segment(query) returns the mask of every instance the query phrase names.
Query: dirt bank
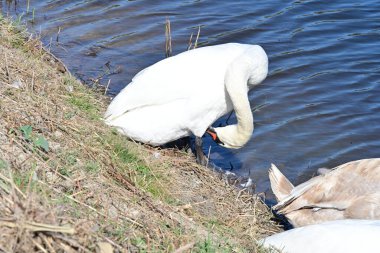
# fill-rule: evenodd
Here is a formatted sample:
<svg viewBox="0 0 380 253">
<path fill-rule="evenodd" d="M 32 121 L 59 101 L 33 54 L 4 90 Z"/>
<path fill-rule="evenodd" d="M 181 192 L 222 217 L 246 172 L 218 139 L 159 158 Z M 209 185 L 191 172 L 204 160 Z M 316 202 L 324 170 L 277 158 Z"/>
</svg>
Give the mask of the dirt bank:
<svg viewBox="0 0 380 253">
<path fill-rule="evenodd" d="M 64 66 L 42 48 L 39 40 L 33 39 L 25 32 L 15 28 L 10 22 L 0 18 L 0 251 L 7 252 L 112 252 L 163 252 L 265 252 L 257 247 L 256 240 L 280 230 L 271 220 L 272 216 L 268 209 L 259 199 L 245 191 L 231 186 L 223 176 L 195 164 L 193 156 L 183 151 L 152 148 L 131 142 L 103 123 L 101 118 L 109 100 L 99 92 L 84 86 L 66 72 Z"/>
</svg>

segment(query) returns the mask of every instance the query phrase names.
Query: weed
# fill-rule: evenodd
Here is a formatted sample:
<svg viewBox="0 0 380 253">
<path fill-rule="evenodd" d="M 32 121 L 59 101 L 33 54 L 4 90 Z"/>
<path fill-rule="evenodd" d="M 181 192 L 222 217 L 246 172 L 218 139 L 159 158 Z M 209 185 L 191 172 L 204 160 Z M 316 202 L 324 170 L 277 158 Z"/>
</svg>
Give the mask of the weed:
<svg viewBox="0 0 380 253">
<path fill-rule="evenodd" d="M 71 96 L 68 100 L 69 103 L 75 106 L 79 109 L 87 114 L 92 116 L 93 119 L 95 119 L 97 115 L 97 111 L 95 107 L 91 102 L 86 94 L 84 94 L 80 96 Z"/>
<path fill-rule="evenodd" d="M 33 142 L 36 147 L 41 149 L 45 151 L 46 152 L 50 151 L 49 150 L 49 146 L 48 142 L 43 136 L 39 135 L 33 140 Z"/>
<path fill-rule="evenodd" d="M 49 151 L 49 144 L 47 140 L 42 136 L 40 135 L 33 134 L 33 130 L 32 126 L 28 125 L 25 125 L 20 127 L 20 130 L 25 140 L 25 141 L 30 142 L 33 144 L 33 148 L 37 148 L 47 152 Z"/>
<path fill-rule="evenodd" d="M 23 13 L 21 13 L 17 18 L 15 22 L 15 26 L 18 27 L 22 26 L 22 21 L 25 14 Z"/>
<path fill-rule="evenodd" d="M 113 147 L 113 152 L 118 159 L 120 159 L 121 162 L 126 163 L 130 163 L 137 162 L 138 160 L 138 158 L 133 154 L 126 149 L 125 145 L 124 145 L 120 143 L 115 143 Z"/>
<path fill-rule="evenodd" d="M 144 238 L 136 237 L 137 238 L 133 238 L 131 241 L 132 244 L 139 248 L 139 252 L 148 252 L 146 251 L 147 247 L 147 244 Z"/>
<path fill-rule="evenodd" d="M 22 173 L 17 171 L 13 173 L 13 180 L 16 186 L 18 186 L 18 188 L 25 192 L 27 189 L 27 187 L 30 187 L 30 189 L 35 189 L 37 185 L 38 185 L 36 181 L 33 180 L 33 174 L 34 174 L 36 169 L 36 165 L 34 165 L 32 169 L 27 173 Z"/>
<path fill-rule="evenodd" d="M 127 239 L 128 235 L 131 231 L 131 230 L 130 226 L 124 224 L 120 224 L 116 222 L 112 221 L 110 221 L 106 227 L 102 228 L 103 232 L 108 236 L 109 236 L 117 238 L 117 240 L 123 241 Z"/>
<path fill-rule="evenodd" d="M 71 119 L 77 114 L 74 112 L 68 112 L 64 114 L 64 118 L 67 119 Z"/>
<path fill-rule="evenodd" d="M 4 169 L 8 168 L 8 166 L 7 162 L 0 158 L 0 169 Z"/>
<path fill-rule="evenodd" d="M 85 164 L 85 169 L 87 172 L 94 173 L 98 172 L 100 169 L 99 163 L 95 161 L 90 161 Z"/>
<path fill-rule="evenodd" d="M 72 173 L 65 167 L 61 167 L 63 168 L 58 169 L 58 172 L 62 175 L 69 177 L 70 177 Z"/>
<path fill-rule="evenodd" d="M 78 163 L 78 156 L 77 152 L 70 150 L 70 151 L 62 153 L 59 156 L 64 165 L 68 167 L 72 167 Z"/>
<path fill-rule="evenodd" d="M 21 133 L 22 131 L 23 137 L 26 139 L 24 140 L 31 141 L 32 127 L 29 125 L 24 126 L 20 127 Z"/>
<path fill-rule="evenodd" d="M 137 164 L 135 168 L 137 172 L 139 172 L 140 175 L 145 178 L 151 178 L 152 176 L 152 174 L 150 168 L 144 165 L 138 164 Z"/>
<path fill-rule="evenodd" d="M 101 117 L 99 112 L 100 110 L 97 105 L 96 101 L 91 90 L 87 89 L 82 85 L 77 82 L 76 80 L 71 77 L 65 77 L 63 80 L 64 85 L 69 92 L 69 96 L 66 101 L 77 108 L 82 112 L 89 116 L 93 120 L 98 119 Z M 71 112 L 66 115 L 67 118 L 71 118 L 73 116 Z"/>
<path fill-rule="evenodd" d="M 194 248 L 195 252 L 200 253 L 212 253 L 221 252 L 226 253 L 233 252 L 233 248 L 231 246 L 227 245 L 222 245 L 219 243 L 213 241 L 209 235 L 208 238 L 201 241 L 196 244 Z"/>
<path fill-rule="evenodd" d="M 35 8 L 33 8 L 32 13 L 32 21 L 30 22 L 34 23 L 35 21 Z"/>
</svg>

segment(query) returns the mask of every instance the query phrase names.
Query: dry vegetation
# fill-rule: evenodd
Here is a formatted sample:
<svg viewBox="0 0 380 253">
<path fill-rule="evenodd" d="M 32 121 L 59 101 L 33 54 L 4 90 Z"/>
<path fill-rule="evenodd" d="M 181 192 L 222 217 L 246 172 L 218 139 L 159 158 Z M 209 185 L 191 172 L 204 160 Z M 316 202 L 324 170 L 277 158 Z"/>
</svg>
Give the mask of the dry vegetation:
<svg viewBox="0 0 380 253">
<path fill-rule="evenodd" d="M 194 164 L 192 155 L 176 150 L 162 150 L 144 146 L 130 141 L 102 123 L 101 117 L 109 101 L 99 93 L 86 87 L 65 72 L 65 67 L 43 49 L 39 41 L 26 37 L 26 33 L 14 28 L 11 23 L 0 18 L 0 252 L 106 252 L 197 252 L 265 252 L 257 247 L 256 240 L 280 230 L 271 220 L 271 213 L 259 199 L 245 191 L 231 186 L 223 176 Z"/>
</svg>

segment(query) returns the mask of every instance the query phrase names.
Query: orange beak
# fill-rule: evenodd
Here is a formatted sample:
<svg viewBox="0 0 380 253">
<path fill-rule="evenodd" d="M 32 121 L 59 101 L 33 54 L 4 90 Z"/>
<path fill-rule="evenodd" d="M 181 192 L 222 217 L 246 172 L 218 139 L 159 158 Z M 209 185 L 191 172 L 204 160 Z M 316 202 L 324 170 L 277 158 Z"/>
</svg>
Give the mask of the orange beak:
<svg viewBox="0 0 380 253">
<path fill-rule="evenodd" d="M 206 134 L 207 132 L 217 144 L 219 144 L 224 145 L 224 144 L 219 138 L 215 130 L 213 129 L 215 128 L 210 127 L 206 130 Z"/>
<path fill-rule="evenodd" d="M 214 141 L 218 140 L 216 139 L 218 138 L 216 133 L 209 130 L 206 130 L 207 133 L 211 136 Z"/>
</svg>

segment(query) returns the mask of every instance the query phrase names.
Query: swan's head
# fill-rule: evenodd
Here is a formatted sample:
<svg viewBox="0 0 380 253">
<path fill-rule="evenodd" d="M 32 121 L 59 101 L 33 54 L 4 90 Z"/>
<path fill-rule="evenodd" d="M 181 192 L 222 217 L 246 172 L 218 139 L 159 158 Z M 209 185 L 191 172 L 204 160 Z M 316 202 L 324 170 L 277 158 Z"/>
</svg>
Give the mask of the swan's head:
<svg viewBox="0 0 380 253">
<path fill-rule="evenodd" d="M 237 125 L 227 125 L 229 126 L 215 128 L 211 127 L 208 128 L 206 132 L 208 133 L 217 144 L 226 148 L 237 149 L 243 147 L 249 140 L 252 134 L 253 130 L 247 133 L 238 133 L 237 129 Z"/>
</svg>

